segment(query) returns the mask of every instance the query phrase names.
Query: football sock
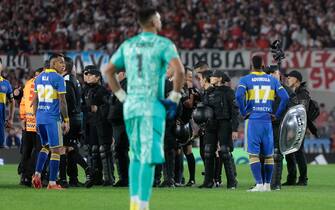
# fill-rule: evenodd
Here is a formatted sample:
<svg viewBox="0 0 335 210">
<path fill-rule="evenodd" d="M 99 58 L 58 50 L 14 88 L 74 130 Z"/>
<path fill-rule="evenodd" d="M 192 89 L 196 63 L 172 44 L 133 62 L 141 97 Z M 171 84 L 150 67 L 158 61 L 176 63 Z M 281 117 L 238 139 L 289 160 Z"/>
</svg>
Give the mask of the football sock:
<svg viewBox="0 0 335 210">
<path fill-rule="evenodd" d="M 273 171 L 274 161 L 273 157 L 266 157 L 264 163 L 264 167 L 265 177 L 264 182 L 267 183 L 271 183 L 272 175 Z"/>
<path fill-rule="evenodd" d="M 250 157 L 250 167 L 253 174 L 254 178 L 256 182 L 256 184 L 263 184 L 262 176 L 261 171 L 261 165 L 260 161 L 258 157 Z"/>
<path fill-rule="evenodd" d="M 130 162 L 129 169 L 129 188 L 130 196 L 138 196 L 139 194 L 139 182 L 140 178 L 139 174 L 140 170 L 140 162 L 135 160 L 131 160 Z"/>
<path fill-rule="evenodd" d="M 154 176 L 154 165 L 148 164 L 141 164 L 139 174 L 140 183 L 139 188 L 139 197 L 140 201 L 149 201 L 152 191 L 153 180 Z"/>
<path fill-rule="evenodd" d="M 49 152 L 48 149 L 44 148 L 43 147 L 39 153 L 38 158 L 39 159 L 37 159 L 35 171 L 39 173 L 40 174 L 41 174 L 45 163 L 47 161 Z"/>
<path fill-rule="evenodd" d="M 130 210 L 138 210 L 139 208 L 139 197 L 137 196 L 131 196 L 130 201 Z"/>
<path fill-rule="evenodd" d="M 60 155 L 56 153 L 52 153 L 51 156 L 49 165 L 50 169 L 50 172 L 49 181 L 56 181 L 59 168 L 60 156 Z"/>
</svg>

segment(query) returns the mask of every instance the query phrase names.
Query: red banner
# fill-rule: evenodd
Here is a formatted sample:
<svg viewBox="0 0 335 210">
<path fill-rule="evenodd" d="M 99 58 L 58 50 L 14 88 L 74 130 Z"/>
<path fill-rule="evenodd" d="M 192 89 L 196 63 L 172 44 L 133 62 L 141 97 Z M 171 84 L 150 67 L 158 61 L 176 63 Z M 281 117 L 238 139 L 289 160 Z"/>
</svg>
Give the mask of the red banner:
<svg viewBox="0 0 335 210">
<path fill-rule="evenodd" d="M 311 90 L 335 92 L 335 68 L 310 68 L 308 73 L 309 77 L 309 81 L 308 83 Z"/>
</svg>

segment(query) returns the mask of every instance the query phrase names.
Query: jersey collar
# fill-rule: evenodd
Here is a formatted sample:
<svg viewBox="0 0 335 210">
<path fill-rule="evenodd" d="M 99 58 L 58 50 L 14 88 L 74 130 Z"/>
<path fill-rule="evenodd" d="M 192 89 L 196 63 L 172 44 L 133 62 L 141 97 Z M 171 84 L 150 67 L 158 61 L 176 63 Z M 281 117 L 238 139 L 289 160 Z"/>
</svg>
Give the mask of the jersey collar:
<svg viewBox="0 0 335 210">
<path fill-rule="evenodd" d="M 1 75 L 0 77 L 0 81 L 1 83 L 4 79 Z"/>
<path fill-rule="evenodd" d="M 258 76 L 266 74 L 265 72 L 259 72 L 253 71 L 249 74 L 259 75 Z"/>
<path fill-rule="evenodd" d="M 57 71 L 53 69 L 45 69 L 45 72 L 48 73 L 53 72 L 57 73 Z"/>
</svg>

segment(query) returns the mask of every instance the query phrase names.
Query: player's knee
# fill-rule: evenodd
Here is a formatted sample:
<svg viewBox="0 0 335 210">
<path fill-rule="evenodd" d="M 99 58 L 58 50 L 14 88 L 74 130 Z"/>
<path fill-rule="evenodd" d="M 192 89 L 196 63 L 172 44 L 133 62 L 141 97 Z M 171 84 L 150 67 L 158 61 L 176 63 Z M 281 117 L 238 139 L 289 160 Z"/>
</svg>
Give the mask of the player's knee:
<svg viewBox="0 0 335 210">
<path fill-rule="evenodd" d="M 214 156 L 215 154 L 216 149 L 216 145 L 209 144 L 205 144 L 204 152 L 205 158 L 209 158 Z"/>
<path fill-rule="evenodd" d="M 259 155 L 249 154 L 249 164 L 252 164 L 260 162 L 260 160 Z"/>
<path fill-rule="evenodd" d="M 46 153 L 48 155 L 50 151 L 48 146 L 43 146 L 40 151 L 41 152 Z"/>
<path fill-rule="evenodd" d="M 274 159 L 273 155 L 269 156 L 266 156 L 264 159 L 264 164 L 271 165 L 275 164 L 274 163 Z"/>
</svg>

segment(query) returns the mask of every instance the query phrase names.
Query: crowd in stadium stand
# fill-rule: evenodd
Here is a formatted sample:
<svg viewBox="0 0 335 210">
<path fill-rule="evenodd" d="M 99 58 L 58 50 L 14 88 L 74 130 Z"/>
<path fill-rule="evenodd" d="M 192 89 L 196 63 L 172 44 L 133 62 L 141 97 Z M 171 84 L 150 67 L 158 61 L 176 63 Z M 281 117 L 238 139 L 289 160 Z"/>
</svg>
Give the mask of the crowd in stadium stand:
<svg viewBox="0 0 335 210">
<path fill-rule="evenodd" d="M 173 40 L 180 49 L 210 48 L 230 50 L 245 48 L 268 48 L 272 40 L 280 38 L 284 41 L 286 49 L 296 50 L 310 48 L 330 48 L 335 47 L 335 0 L 301 0 L 297 1 L 291 0 L 193 0 L 157 0 L 160 7 L 164 27 L 161 34 Z M 137 33 L 139 28 L 136 19 L 134 1 L 115 0 L 111 1 L 103 0 L 52 0 L 48 1 L 36 0 L 2 0 L 0 4 L 0 53 L 8 53 L 27 52 L 36 53 L 49 50 L 105 50 L 109 52 L 113 52 L 121 42 Z"/>
</svg>

